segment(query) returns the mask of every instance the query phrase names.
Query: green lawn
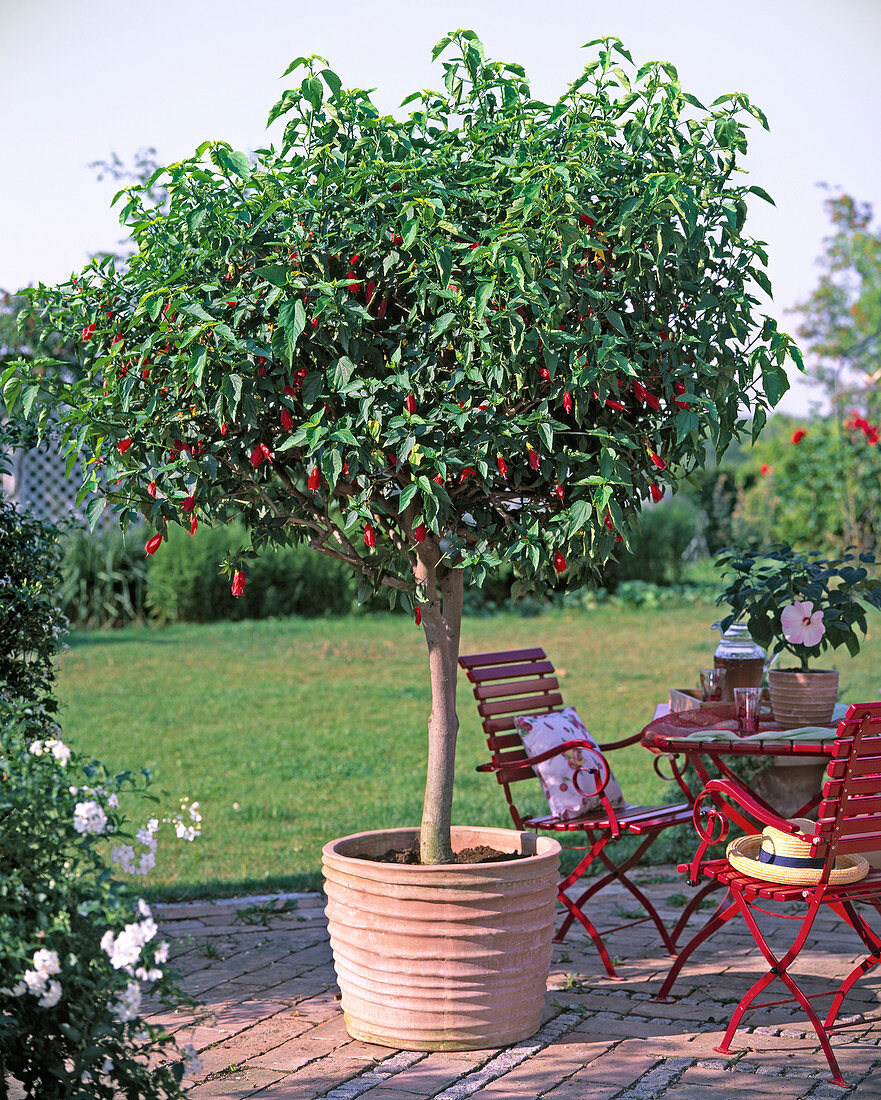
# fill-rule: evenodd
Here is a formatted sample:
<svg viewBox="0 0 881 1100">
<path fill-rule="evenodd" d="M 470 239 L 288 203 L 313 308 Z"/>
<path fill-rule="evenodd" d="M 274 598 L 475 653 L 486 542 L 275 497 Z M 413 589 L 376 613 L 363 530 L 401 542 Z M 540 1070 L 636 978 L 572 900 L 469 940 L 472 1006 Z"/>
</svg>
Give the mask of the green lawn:
<svg viewBox="0 0 881 1100">
<path fill-rule="evenodd" d="M 426 655 L 421 631 L 403 617 L 369 615 L 337 620 L 285 620 L 185 626 L 76 635 L 62 658 L 59 685 L 65 740 L 117 769 L 151 769 L 168 810 L 184 795 L 202 803 L 203 838 L 190 845 L 169 841 L 160 848 L 158 867 L 144 883 L 157 897 L 318 886 L 321 844 L 334 837 L 370 828 L 419 824 L 429 698 Z M 462 653 L 541 644 L 561 671 L 565 700 L 577 707 L 598 740 L 610 740 L 640 730 L 670 687 L 694 685 L 699 667 L 709 662 L 718 637 L 710 628 L 718 612 L 712 605 L 690 605 L 671 610 L 651 611 L 604 606 L 590 611 L 555 611 L 533 619 L 507 615 L 464 621 Z M 476 773 L 473 766 L 485 759 L 485 747 L 470 687 L 460 679 L 458 770 L 454 822 L 510 825 L 503 796 L 492 777 Z M 649 755 L 637 746 L 615 755 L 615 771 L 630 801 L 661 800 L 665 786 L 653 773 Z M 841 658 L 843 699 L 877 698 L 881 634 L 873 632 L 858 659 Z M 130 810 L 137 825 L 154 810 L 137 803 Z"/>
</svg>

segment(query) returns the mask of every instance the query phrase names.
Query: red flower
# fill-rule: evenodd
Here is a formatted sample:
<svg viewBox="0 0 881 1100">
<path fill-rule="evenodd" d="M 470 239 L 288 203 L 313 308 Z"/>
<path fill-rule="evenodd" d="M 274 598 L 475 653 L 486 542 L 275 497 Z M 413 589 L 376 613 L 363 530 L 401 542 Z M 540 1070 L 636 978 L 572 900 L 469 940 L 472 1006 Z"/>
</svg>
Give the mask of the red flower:
<svg viewBox="0 0 881 1100">
<path fill-rule="evenodd" d="M 413 532 L 413 536 L 416 543 L 422 543 L 426 537 L 426 528 L 423 522 L 415 528 Z"/>
<path fill-rule="evenodd" d="M 505 459 L 501 455 L 497 455 L 497 464 L 499 472 L 503 480 L 507 480 L 508 470 Z"/>
<path fill-rule="evenodd" d="M 411 415 L 415 412 L 416 404 L 414 396 L 412 394 L 408 394 L 405 400 L 405 406 L 407 413 L 411 414 Z"/>
<path fill-rule="evenodd" d="M 145 545 L 145 553 L 147 556 L 151 556 L 155 554 L 162 542 L 162 533 L 158 533 L 149 539 Z"/>
<path fill-rule="evenodd" d="M 476 473 L 476 469 L 471 467 L 464 467 L 460 475 L 459 484 L 463 483 L 469 476 L 474 476 Z"/>
<path fill-rule="evenodd" d="M 289 411 L 285 408 L 283 408 L 280 417 L 281 426 L 286 431 L 291 431 L 293 428 L 293 419 Z"/>
<path fill-rule="evenodd" d="M 378 319 L 384 318 L 388 304 L 388 298 L 383 296 L 378 305 L 376 311 L 376 315 Z"/>
<path fill-rule="evenodd" d="M 806 435 L 807 433 L 805 429 L 799 428 L 794 431 L 791 436 L 791 443 L 795 445 L 799 444 Z"/>
<path fill-rule="evenodd" d="M 376 288 L 375 282 L 371 280 L 368 282 L 366 290 L 366 300 L 369 305 L 374 296 Z"/>
<path fill-rule="evenodd" d="M 663 499 L 664 494 L 664 490 L 654 482 L 652 482 L 649 487 L 652 500 L 657 503 Z"/>
<path fill-rule="evenodd" d="M 195 505 L 194 495 L 190 494 L 184 499 L 181 505 L 182 511 L 187 514 L 189 514 L 193 512 Z"/>
<path fill-rule="evenodd" d="M 541 367 L 539 370 L 539 374 L 542 379 L 546 381 L 550 381 L 550 374 L 549 370 L 545 367 Z"/>
<path fill-rule="evenodd" d="M 88 342 L 96 332 L 96 322 L 89 325 L 84 327 L 81 334 L 82 343 Z"/>
<path fill-rule="evenodd" d="M 582 223 L 587 225 L 589 229 L 592 229 L 596 221 L 591 217 L 582 213 L 580 216 L 580 220 Z"/>
<path fill-rule="evenodd" d="M 615 399 L 605 399 L 605 405 L 617 411 L 624 412 L 626 411 L 626 406 L 621 402 Z"/>
<path fill-rule="evenodd" d="M 232 576 L 231 591 L 232 595 L 237 598 L 243 594 L 246 582 L 246 577 L 244 571 L 240 570 L 236 570 Z"/>
<path fill-rule="evenodd" d="M 151 497 L 155 498 L 157 491 L 157 483 L 154 479 L 148 484 L 147 492 Z"/>
<path fill-rule="evenodd" d="M 364 536 L 364 543 L 369 548 L 375 547 L 376 543 L 376 536 L 375 531 L 372 525 L 369 523 L 365 525 Z"/>
<path fill-rule="evenodd" d="M 554 556 L 554 567 L 557 573 L 561 574 L 568 568 L 566 560 L 562 553 L 558 550 L 556 550 Z"/>
<path fill-rule="evenodd" d="M 562 401 L 564 409 L 567 414 L 571 413 L 573 405 L 571 393 L 567 392 L 563 392 Z"/>
<path fill-rule="evenodd" d="M 222 436 L 225 436 L 227 433 L 227 425 L 224 423 L 220 425 L 220 431 Z"/>
<path fill-rule="evenodd" d="M 674 403 L 678 408 L 685 409 L 689 408 L 689 403 L 678 398 L 674 398 Z M 676 382 L 674 385 L 674 389 L 677 394 L 685 393 L 686 387 L 682 382 Z"/>
<path fill-rule="evenodd" d="M 191 536 L 195 534 L 198 526 L 198 522 L 196 516 L 192 515 L 190 519 L 189 528 L 189 532 Z"/>
<path fill-rule="evenodd" d="M 350 294 L 354 295 L 358 293 L 360 287 L 360 283 L 356 277 L 357 273 L 351 268 L 348 273 L 349 282 L 348 283 L 348 289 Z"/>
<path fill-rule="evenodd" d="M 562 487 L 559 482 L 555 481 L 553 489 L 554 492 L 558 497 L 561 503 L 564 501 L 564 491 Z"/>
<path fill-rule="evenodd" d="M 530 447 L 528 449 L 528 458 L 530 466 L 533 471 L 537 471 L 539 467 L 539 457 L 536 451 Z"/>
<path fill-rule="evenodd" d="M 868 445 L 872 446 L 877 445 L 879 441 L 879 435 L 876 427 L 870 427 L 865 433 Z"/>
<path fill-rule="evenodd" d="M 133 441 L 128 437 L 118 442 L 116 446 L 118 451 L 121 455 L 126 453 L 131 446 Z"/>
<path fill-rule="evenodd" d="M 354 266 L 360 259 L 360 254 L 356 253 L 350 257 L 350 266 Z"/>
<path fill-rule="evenodd" d="M 421 623 L 422 619 L 422 614 L 420 608 L 416 607 L 414 613 L 414 617 L 415 623 L 418 627 Z"/>
<path fill-rule="evenodd" d="M 123 340 L 123 335 L 118 331 L 111 342 L 111 347 L 115 346 L 115 345 Z"/>
<path fill-rule="evenodd" d="M 649 453 L 649 457 L 654 466 L 660 470 L 665 470 L 667 465 L 665 460 L 655 453 L 650 451 Z"/>
<path fill-rule="evenodd" d="M 763 476 L 767 475 L 772 472 L 772 467 L 767 463 L 763 463 L 760 468 L 760 474 Z"/>
<path fill-rule="evenodd" d="M 271 463 L 273 458 L 272 453 L 266 444 L 258 444 L 254 449 L 250 457 L 250 461 L 254 467 L 258 467 L 265 459 Z"/>
<path fill-rule="evenodd" d="M 320 483 L 320 475 L 317 467 L 313 467 L 309 474 L 308 481 L 308 489 L 313 493 L 318 490 Z"/>
</svg>

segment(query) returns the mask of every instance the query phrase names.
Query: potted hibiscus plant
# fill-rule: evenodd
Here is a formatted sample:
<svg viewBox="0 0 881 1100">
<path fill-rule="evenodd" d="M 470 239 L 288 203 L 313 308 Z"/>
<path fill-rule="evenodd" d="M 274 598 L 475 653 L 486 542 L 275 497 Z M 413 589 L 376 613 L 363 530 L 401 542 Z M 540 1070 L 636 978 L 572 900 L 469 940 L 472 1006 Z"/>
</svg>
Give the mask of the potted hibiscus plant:
<svg viewBox="0 0 881 1100">
<path fill-rule="evenodd" d="M 735 622 L 743 622 L 753 639 L 767 650 L 771 664 L 783 652 L 797 659 L 798 667 L 768 669 L 769 692 L 775 720 L 781 728 L 829 724 L 837 697 L 839 671 L 811 667 L 824 651 L 845 647 L 851 656 L 856 655 L 867 630 L 866 607 L 881 608 L 881 582 L 876 574 L 874 554 L 846 552 L 841 558 L 823 559 L 818 552 L 799 552 L 784 544 L 763 549 L 751 550 L 732 548 L 721 551 L 715 559 L 728 583 L 717 601 L 726 603 L 733 609 L 721 622 L 723 631 Z"/>
<path fill-rule="evenodd" d="M 493 1046 L 530 1035 L 541 1019 L 556 892 L 556 841 L 452 825 L 458 657 L 464 583 L 476 585 L 503 563 L 515 566 L 521 591 L 567 581 L 583 585 L 625 540 L 642 504 L 704 461 L 708 439 L 721 449 L 748 427 L 739 412 L 748 402 L 755 436 L 787 386 L 786 361 L 801 358 L 788 337 L 756 309 L 756 288 L 768 287 L 765 250 L 744 233 L 748 197 L 769 198 L 734 169 L 746 147 L 746 122 L 765 117 L 740 93 L 722 96 L 708 108 L 681 89 L 673 66 L 653 62 L 638 68 L 617 39 L 600 39 L 584 70 L 553 105 L 535 100 L 522 66 L 489 61 L 475 32 L 455 31 L 436 44 L 444 90 L 416 92 L 402 119 L 382 115 L 364 90 L 347 90 L 320 57 L 296 58 L 287 72 L 296 74 L 269 117 L 283 123 L 279 144 L 249 156 L 217 141 L 120 196 L 136 249 L 124 266 L 101 258 L 63 286 L 31 290 L 31 315 L 46 329 L 74 337 L 83 367 L 74 377 L 46 363 L 13 364 L 0 379 L 4 396 L 47 429 L 56 421 L 69 452 L 81 455 L 92 520 L 108 502 L 124 523 L 148 523 L 147 554 L 161 553 L 168 527 L 243 523 L 251 541 L 227 563 L 234 596 L 242 594 L 251 558 L 267 545 L 303 543 L 352 567 L 368 597 L 382 589 L 409 610 L 425 636 L 431 687 L 422 824 L 330 842 L 325 851 L 331 935 L 350 1033 L 403 1047 Z M 517 860 L 485 865 L 497 884 L 477 887 L 475 863 L 455 864 L 462 847 L 516 847 L 545 845 L 540 893 L 509 905 L 513 930 L 532 914 L 534 937 L 525 950 L 486 907 L 512 894 Z M 416 843 L 421 858 L 415 866 L 380 861 L 387 849 Z M 440 973 L 467 938 L 469 977 Z M 157 208 L 149 188 L 159 180 L 167 197 Z M 440 904 L 460 907 L 442 923 Z"/>
</svg>

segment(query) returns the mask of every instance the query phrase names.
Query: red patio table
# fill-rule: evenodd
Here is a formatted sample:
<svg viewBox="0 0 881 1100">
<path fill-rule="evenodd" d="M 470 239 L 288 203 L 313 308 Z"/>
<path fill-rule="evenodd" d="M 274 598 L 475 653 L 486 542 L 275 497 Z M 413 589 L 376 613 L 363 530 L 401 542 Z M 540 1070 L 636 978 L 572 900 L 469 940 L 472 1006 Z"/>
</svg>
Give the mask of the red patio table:
<svg viewBox="0 0 881 1100">
<path fill-rule="evenodd" d="M 786 758 L 803 763 L 812 758 L 819 764 L 829 758 L 837 724 L 828 726 L 828 737 L 824 736 L 826 727 L 817 727 L 817 735 L 797 734 L 793 740 L 794 731 L 780 731 L 771 718 L 760 718 L 759 735 L 740 737 L 733 704 L 720 704 L 716 706 L 671 713 L 665 705 L 659 706 L 654 719 L 642 730 L 642 745 L 656 755 L 655 768 L 660 775 L 662 759 L 668 761 L 674 779 L 692 804 L 711 777 L 709 765 L 713 765 L 721 775 L 746 787 L 757 801 L 772 812 L 779 812 L 751 788 L 730 768 L 730 760 L 737 757 Z M 739 808 L 728 804 L 731 819 L 748 833 L 760 832 L 762 828 L 743 815 Z M 805 816 L 820 803 L 820 783 L 816 794 L 787 817 Z M 689 782 L 692 770 L 700 782 L 695 790 Z"/>
</svg>

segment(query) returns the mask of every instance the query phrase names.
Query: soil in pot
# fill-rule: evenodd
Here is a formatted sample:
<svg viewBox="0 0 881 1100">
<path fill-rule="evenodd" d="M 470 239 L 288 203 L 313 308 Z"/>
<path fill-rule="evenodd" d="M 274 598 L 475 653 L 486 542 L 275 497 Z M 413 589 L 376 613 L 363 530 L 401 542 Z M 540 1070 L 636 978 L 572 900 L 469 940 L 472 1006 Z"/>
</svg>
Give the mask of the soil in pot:
<svg viewBox="0 0 881 1100">
<path fill-rule="evenodd" d="M 453 864 L 476 864 L 498 862 L 526 858 L 522 852 L 503 852 L 486 845 L 467 847 L 454 853 Z M 418 846 L 410 846 L 403 849 L 390 849 L 384 853 L 376 856 L 360 855 L 356 858 L 368 859 L 378 862 L 411 865 L 421 865 L 420 851 Z"/>
</svg>

